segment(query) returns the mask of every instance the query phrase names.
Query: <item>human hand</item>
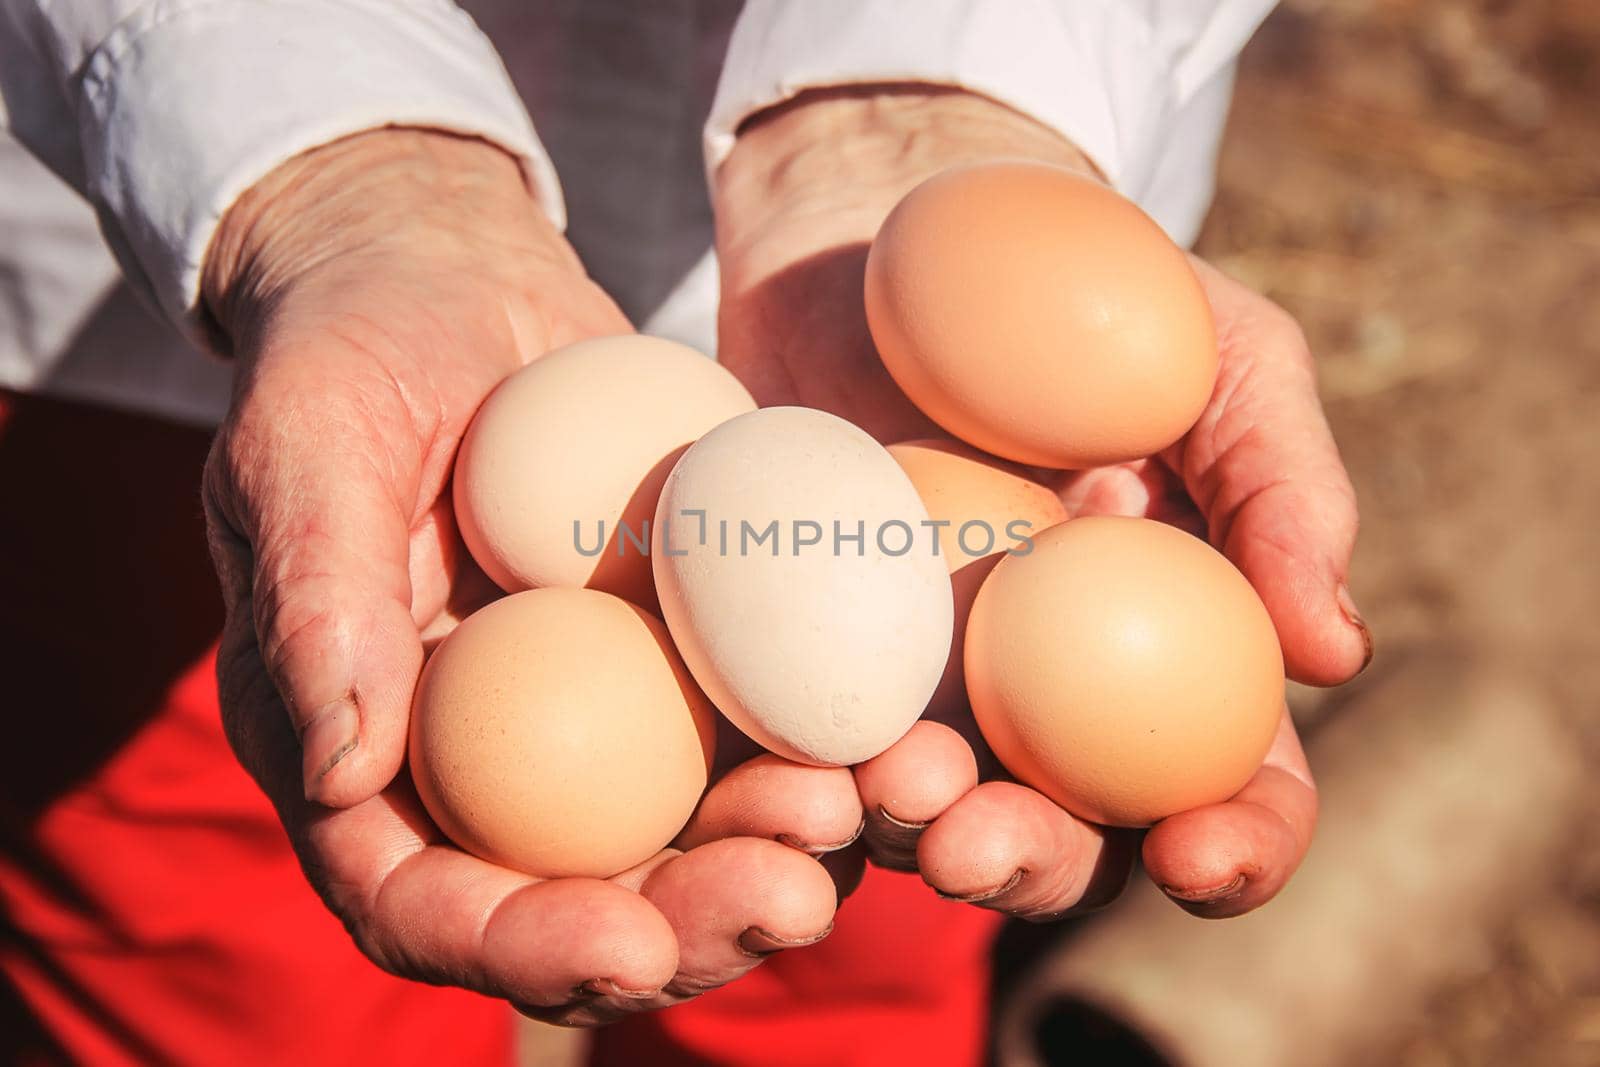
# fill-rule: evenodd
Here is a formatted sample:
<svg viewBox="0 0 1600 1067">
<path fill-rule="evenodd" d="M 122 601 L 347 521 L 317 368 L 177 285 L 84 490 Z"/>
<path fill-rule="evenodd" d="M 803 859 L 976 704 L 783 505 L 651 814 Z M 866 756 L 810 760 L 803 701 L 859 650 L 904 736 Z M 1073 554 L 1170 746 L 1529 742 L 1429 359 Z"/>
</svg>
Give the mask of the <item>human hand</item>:
<svg viewBox="0 0 1600 1067">
<path fill-rule="evenodd" d="M 900 197 L 925 178 L 950 166 L 996 158 L 1032 158 L 1094 175 L 1086 158 L 1052 132 L 992 101 L 963 92 L 916 87 L 870 87 L 811 92 L 748 123 L 713 184 L 723 282 L 719 355 L 763 404 L 796 403 L 833 410 L 887 442 L 944 434 L 911 405 L 881 366 L 868 333 L 861 297 L 866 251 L 880 223 Z M 1218 384 L 1199 423 L 1171 449 L 1148 460 L 1051 478 L 1071 514 L 1142 514 L 1206 533 L 1258 589 L 1278 631 L 1290 677 L 1316 684 L 1336 684 L 1360 672 L 1372 650 L 1345 583 L 1357 523 L 1354 496 L 1316 396 L 1313 365 L 1303 337 L 1288 314 L 1199 260 L 1193 260 L 1216 317 L 1221 358 Z M 1107 902 L 1121 890 L 1140 845 L 1140 833 L 1099 827 L 1075 819 L 1036 791 L 1007 780 L 967 713 L 957 723 L 920 722 L 894 748 L 855 769 L 873 859 L 888 867 L 917 870 L 939 892 L 1029 919 L 1049 919 Z M 1141 837 L 1146 871 L 1175 901 L 1197 915 L 1220 917 L 1247 912 L 1277 893 L 1304 855 L 1314 828 L 1317 794 L 1287 711 L 1261 771 L 1233 800 L 1169 817 Z"/>
<path fill-rule="evenodd" d="M 741 751 L 730 743 L 711 790 L 676 847 L 613 879 L 532 879 L 455 849 L 429 820 L 402 768 L 410 704 L 426 646 L 496 592 L 463 550 L 447 491 L 456 446 L 482 398 L 506 375 L 554 346 L 632 329 L 537 208 L 511 158 L 486 142 L 399 128 L 342 140 L 283 164 L 230 210 L 206 260 L 203 299 L 238 367 L 234 402 L 209 458 L 203 490 L 210 540 L 228 611 L 217 662 L 224 722 L 235 752 L 273 801 L 310 880 L 368 956 L 394 974 L 488 992 L 543 1018 L 581 1025 L 671 1003 L 731 980 L 772 950 L 821 938 L 829 929 L 839 890 L 819 862 L 775 838 L 819 851 L 858 832 L 862 812 L 848 771 L 757 762 L 735 767 Z"/>
</svg>

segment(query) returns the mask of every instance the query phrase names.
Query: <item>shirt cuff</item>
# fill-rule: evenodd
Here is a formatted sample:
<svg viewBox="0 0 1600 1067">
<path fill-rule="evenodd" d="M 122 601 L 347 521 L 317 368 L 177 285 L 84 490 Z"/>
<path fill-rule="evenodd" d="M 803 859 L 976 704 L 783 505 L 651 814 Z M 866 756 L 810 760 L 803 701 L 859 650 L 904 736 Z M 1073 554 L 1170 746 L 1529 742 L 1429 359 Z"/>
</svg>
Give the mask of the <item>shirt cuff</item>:
<svg viewBox="0 0 1600 1067">
<path fill-rule="evenodd" d="M 91 199 L 99 211 L 105 236 L 131 282 L 193 339 L 204 340 L 195 315 L 202 262 L 220 217 L 243 192 L 290 157 L 351 134 L 385 126 L 429 127 L 484 138 L 518 157 L 531 192 L 559 228 L 566 222 L 558 177 L 493 46 L 461 10 L 438 0 L 282 0 L 271 4 L 225 0 L 157 0 L 117 27 L 89 58 L 83 79 L 79 121 Z"/>
<path fill-rule="evenodd" d="M 1138 5 L 1051 0 L 921 0 L 913 12 L 900 0 L 809 0 L 805 4 L 770 0 L 749 0 L 735 28 L 705 134 L 706 165 L 713 172 L 731 150 L 739 125 L 753 113 L 787 100 L 806 89 L 835 85 L 904 81 L 945 84 L 978 92 L 1024 113 L 1073 142 L 1118 189 L 1137 200 L 1149 182 L 1187 97 L 1232 60 L 1271 5 L 1270 0 L 1201 4 L 1185 18 L 1167 20 L 1166 26 L 1184 23 L 1181 35 L 1138 15 Z"/>
</svg>

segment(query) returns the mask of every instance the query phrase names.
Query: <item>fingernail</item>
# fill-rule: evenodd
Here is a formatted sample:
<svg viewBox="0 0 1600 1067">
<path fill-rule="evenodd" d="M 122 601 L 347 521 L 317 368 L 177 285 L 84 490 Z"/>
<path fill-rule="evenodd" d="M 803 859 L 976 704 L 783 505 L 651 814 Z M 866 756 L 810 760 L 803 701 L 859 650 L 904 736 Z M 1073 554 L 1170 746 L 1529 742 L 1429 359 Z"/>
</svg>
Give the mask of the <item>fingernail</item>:
<svg viewBox="0 0 1600 1067">
<path fill-rule="evenodd" d="M 932 823 L 928 821 L 918 822 L 909 822 L 897 818 L 888 811 L 884 806 L 880 805 L 878 809 L 881 818 L 894 826 L 909 831 L 919 831 L 927 828 Z"/>
<path fill-rule="evenodd" d="M 579 996 L 588 995 L 597 995 L 603 997 L 618 997 L 634 1000 L 650 999 L 659 995 L 660 990 L 636 990 L 622 987 L 612 980 L 604 978 L 594 978 L 576 987 L 576 992 Z"/>
<path fill-rule="evenodd" d="M 794 939 L 784 938 L 760 927 L 753 926 L 744 930 L 736 940 L 736 946 L 741 953 L 752 958 L 762 958 L 782 950 L 808 946 L 821 941 L 831 933 L 834 925 L 831 921 L 823 930 L 815 934 Z"/>
<path fill-rule="evenodd" d="M 844 840 L 834 843 L 817 845 L 803 842 L 794 835 L 783 833 L 777 834 L 775 839 L 780 843 L 814 856 L 821 855 L 841 850 L 849 846 L 859 839 L 865 828 L 865 816 L 852 834 Z"/>
<path fill-rule="evenodd" d="M 1364 671 L 1371 662 L 1374 654 L 1374 641 L 1370 630 L 1356 606 L 1348 585 L 1341 582 L 1336 591 L 1336 600 L 1347 621 L 1359 631 L 1364 645 L 1364 657 L 1360 670 Z"/>
<path fill-rule="evenodd" d="M 1027 872 L 1019 867 L 1005 883 L 990 889 L 967 895 L 952 895 L 936 890 L 939 896 L 949 900 L 972 904 L 980 904 L 998 898 L 1016 887 Z"/>
<path fill-rule="evenodd" d="M 1247 884 L 1247 877 L 1241 873 L 1229 882 L 1221 886 L 1202 889 L 1180 889 L 1170 886 L 1162 886 L 1162 890 L 1170 897 L 1185 903 L 1206 905 L 1220 903 L 1240 896 Z"/>
<path fill-rule="evenodd" d="M 318 710 L 308 722 L 301 736 L 304 784 L 308 800 L 328 773 L 357 746 L 360 726 L 359 714 L 352 699 L 343 698 L 328 703 Z"/>
</svg>

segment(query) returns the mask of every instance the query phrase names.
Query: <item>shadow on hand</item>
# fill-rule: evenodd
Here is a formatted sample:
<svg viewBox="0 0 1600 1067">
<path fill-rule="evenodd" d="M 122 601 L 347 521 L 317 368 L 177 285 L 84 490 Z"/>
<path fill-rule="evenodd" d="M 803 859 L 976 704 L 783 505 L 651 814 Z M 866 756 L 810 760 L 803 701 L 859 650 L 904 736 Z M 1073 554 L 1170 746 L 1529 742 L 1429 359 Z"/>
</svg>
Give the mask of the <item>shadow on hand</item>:
<svg viewBox="0 0 1600 1067">
<path fill-rule="evenodd" d="M 868 331 L 863 296 L 868 243 L 858 242 L 817 253 L 742 287 L 735 280 L 725 279 L 719 319 L 719 360 L 745 383 L 761 406 L 802 405 L 830 411 L 858 425 L 883 443 L 943 435 L 936 425 L 912 405 L 880 362 Z"/>
</svg>

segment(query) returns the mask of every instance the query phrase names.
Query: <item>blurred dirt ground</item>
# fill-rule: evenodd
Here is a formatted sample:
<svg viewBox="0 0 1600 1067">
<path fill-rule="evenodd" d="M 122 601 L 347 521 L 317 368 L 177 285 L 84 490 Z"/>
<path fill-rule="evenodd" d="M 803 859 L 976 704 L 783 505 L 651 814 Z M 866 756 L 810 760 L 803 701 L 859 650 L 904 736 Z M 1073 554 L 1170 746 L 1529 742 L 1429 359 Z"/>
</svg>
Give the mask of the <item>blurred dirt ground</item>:
<svg viewBox="0 0 1600 1067">
<path fill-rule="evenodd" d="M 1221 166 L 1221 189 L 1199 249 L 1296 313 L 1319 357 L 1326 405 L 1362 502 L 1363 530 L 1353 578 L 1356 596 L 1378 637 L 1380 663 L 1444 644 L 1462 644 L 1500 661 L 1565 708 L 1591 741 L 1600 735 L 1600 619 L 1600 256 L 1600 4 L 1587 0 L 1290 0 L 1271 17 L 1245 55 Z M 1564 870 L 1515 872 L 1527 885 L 1527 907 L 1507 929 L 1488 932 L 1495 950 L 1432 997 L 1430 1010 L 1383 1061 L 1403 1065 L 1600 1064 L 1600 836 Z M 1458 841 L 1417 842 L 1441 851 L 1472 846 L 1469 826 Z"/>
</svg>

